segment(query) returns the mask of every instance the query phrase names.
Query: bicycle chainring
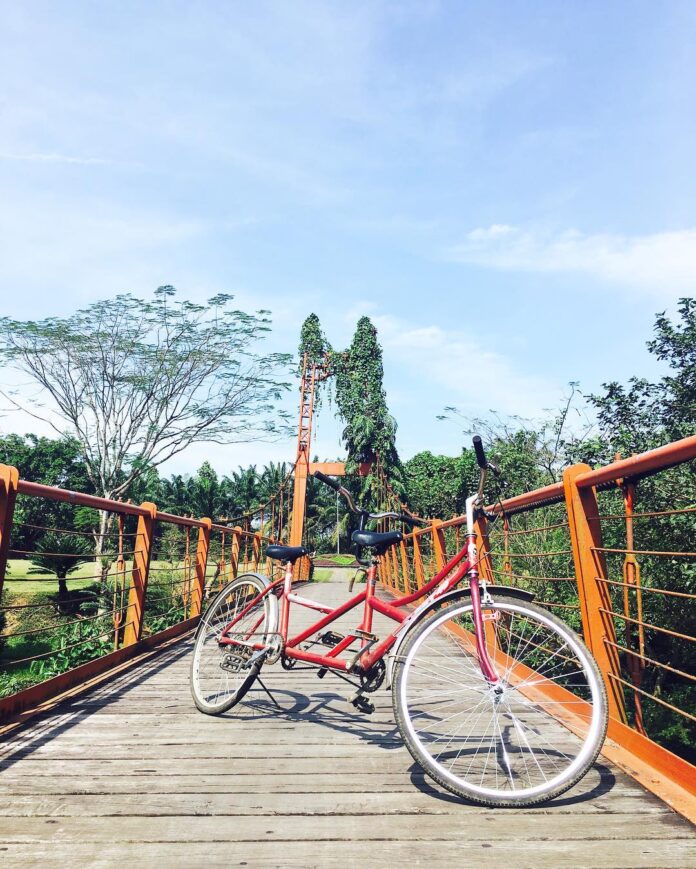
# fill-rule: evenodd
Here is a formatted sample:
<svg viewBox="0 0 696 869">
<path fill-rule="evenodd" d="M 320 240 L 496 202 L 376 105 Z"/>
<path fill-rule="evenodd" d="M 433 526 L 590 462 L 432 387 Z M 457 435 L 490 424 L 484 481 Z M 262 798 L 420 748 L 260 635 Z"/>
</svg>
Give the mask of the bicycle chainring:
<svg viewBox="0 0 696 869">
<path fill-rule="evenodd" d="M 281 634 L 277 633 L 273 633 L 268 635 L 267 645 L 268 651 L 264 660 L 265 664 L 275 664 L 281 657 L 283 650 L 283 639 Z"/>
<path fill-rule="evenodd" d="M 366 673 L 361 673 L 359 677 L 362 690 L 372 694 L 380 688 L 384 681 L 386 673 L 386 668 L 383 660 L 379 659 Z"/>
</svg>

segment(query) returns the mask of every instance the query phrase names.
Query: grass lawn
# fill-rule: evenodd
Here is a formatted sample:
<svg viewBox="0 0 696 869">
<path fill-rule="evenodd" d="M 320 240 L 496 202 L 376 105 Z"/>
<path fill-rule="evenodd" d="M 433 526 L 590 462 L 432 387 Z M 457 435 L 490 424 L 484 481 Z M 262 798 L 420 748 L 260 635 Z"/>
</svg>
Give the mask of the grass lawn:
<svg viewBox="0 0 696 869">
<path fill-rule="evenodd" d="M 326 561 L 330 561 L 338 566 L 347 566 L 355 563 L 355 556 L 351 554 L 340 555 L 332 554 L 317 554 L 316 558 Z"/>
<path fill-rule="evenodd" d="M 4 584 L 4 588 L 9 592 L 23 595 L 46 594 L 56 593 L 58 586 L 57 578 L 51 573 L 39 571 L 29 561 L 20 559 L 9 559 Z M 69 589 L 80 590 L 94 584 L 99 578 L 98 566 L 93 562 L 88 562 L 80 565 L 78 570 L 70 575 L 67 580 Z M 29 575 L 29 570 L 33 571 Z"/>
</svg>

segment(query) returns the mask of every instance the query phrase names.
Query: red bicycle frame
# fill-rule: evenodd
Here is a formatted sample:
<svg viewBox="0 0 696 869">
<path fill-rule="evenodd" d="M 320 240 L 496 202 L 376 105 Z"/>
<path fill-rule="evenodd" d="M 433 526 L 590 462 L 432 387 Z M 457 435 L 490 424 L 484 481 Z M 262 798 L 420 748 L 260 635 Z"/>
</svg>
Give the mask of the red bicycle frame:
<svg viewBox="0 0 696 869">
<path fill-rule="evenodd" d="M 419 591 L 398 598 L 389 604 L 375 595 L 377 567 L 374 560 L 368 569 L 365 589 L 337 608 L 332 608 L 294 593 L 292 589 L 292 564 L 288 562 L 284 577 L 271 584 L 251 601 L 223 630 L 218 641 L 222 645 L 239 645 L 241 639 L 229 636 L 235 624 L 265 596 L 274 592 L 282 601 L 279 630 L 283 645 L 283 653 L 287 659 L 306 662 L 323 668 L 347 671 L 352 670 L 358 661 L 362 672 L 367 671 L 389 651 L 399 636 L 423 609 L 454 589 L 468 573 L 470 583 L 478 659 L 484 676 L 491 684 L 495 684 L 499 678 L 486 650 L 478 575 L 475 535 L 467 534 L 467 544 Z M 361 604 L 364 604 L 362 622 L 354 631 L 343 638 L 324 655 L 299 648 L 300 644 Z M 289 621 L 292 604 L 323 613 L 323 617 L 295 636 L 289 637 Z M 375 611 L 399 623 L 399 627 L 379 642 L 367 639 L 364 634 L 371 634 L 373 615 Z M 265 649 L 265 644 L 250 639 L 263 620 L 263 614 L 242 641 L 257 650 Z M 362 650 L 349 661 L 337 657 L 358 640 Z M 409 613 L 404 612 L 403 608 L 423 598 L 424 602 L 419 608 Z"/>
</svg>

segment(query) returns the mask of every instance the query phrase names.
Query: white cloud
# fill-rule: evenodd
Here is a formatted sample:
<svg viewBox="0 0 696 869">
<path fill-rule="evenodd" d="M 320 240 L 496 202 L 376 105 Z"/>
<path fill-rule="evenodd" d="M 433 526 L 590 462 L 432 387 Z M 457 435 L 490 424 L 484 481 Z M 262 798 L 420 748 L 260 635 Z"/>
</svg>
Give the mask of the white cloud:
<svg viewBox="0 0 696 869">
<path fill-rule="evenodd" d="M 487 349 L 474 337 L 462 331 L 445 329 L 436 325 L 417 325 L 391 315 L 371 317 L 379 331 L 379 336 L 390 365 L 398 365 L 413 386 L 429 393 L 443 395 L 443 404 L 457 405 L 466 413 L 481 416 L 493 409 L 504 414 L 536 417 L 545 409 L 556 405 L 563 385 L 525 372 L 513 359 Z M 429 426 L 432 420 L 423 420 Z"/>
<path fill-rule="evenodd" d="M 56 163 L 82 165 L 113 165 L 114 161 L 108 159 L 95 157 L 79 157 L 56 153 L 41 153 L 37 152 L 19 153 L 0 152 L 0 160 L 42 163 Z"/>
<path fill-rule="evenodd" d="M 696 228 L 637 236 L 613 234 L 584 234 L 574 230 L 558 233 L 543 232 L 504 224 L 494 224 L 469 231 L 463 242 L 447 250 L 447 258 L 459 262 L 501 270 L 547 273 L 573 272 L 588 275 L 606 282 L 640 290 L 649 294 L 670 299 L 679 294 L 695 292 L 696 288 Z"/>
</svg>

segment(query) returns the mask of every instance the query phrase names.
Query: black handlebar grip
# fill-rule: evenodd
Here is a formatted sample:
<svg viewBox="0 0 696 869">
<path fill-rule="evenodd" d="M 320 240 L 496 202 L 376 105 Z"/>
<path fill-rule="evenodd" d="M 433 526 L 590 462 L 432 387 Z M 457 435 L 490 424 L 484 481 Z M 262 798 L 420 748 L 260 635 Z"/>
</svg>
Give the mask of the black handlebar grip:
<svg viewBox="0 0 696 869">
<path fill-rule="evenodd" d="M 480 436 L 476 435 L 473 438 L 473 445 L 478 465 L 483 470 L 487 469 L 487 462 L 481 438 Z"/>
<path fill-rule="evenodd" d="M 319 471 L 315 471 L 312 475 L 326 485 L 333 489 L 334 491 L 339 492 L 342 488 L 340 484 L 326 475 Z"/>
<path fill-rule="evenodd" d="M 412 527 L 418 527 L 427 524 L 420 519 L 415 517 L 410 516 L 406 514 L 399 514 L 398 520 Z"/>
</svg>

